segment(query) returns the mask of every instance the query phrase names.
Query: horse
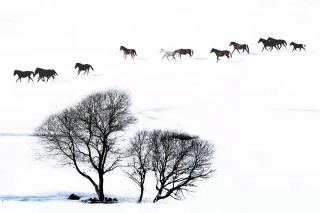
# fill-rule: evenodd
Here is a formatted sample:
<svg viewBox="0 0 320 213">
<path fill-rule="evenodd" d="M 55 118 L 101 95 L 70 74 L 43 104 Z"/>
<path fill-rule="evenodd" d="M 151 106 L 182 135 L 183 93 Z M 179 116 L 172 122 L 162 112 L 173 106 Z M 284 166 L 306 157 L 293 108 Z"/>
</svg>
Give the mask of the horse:
<svg viewBox="0 0 320 213">
<path fill-rule="evenodd" d="M 238 50 L 242 50 L 241 54 L 242 53 L 245 51 L 247 51 L 248 55 L 249 53 L 249 46 L 246 44 L 239 44 L 235 42 L 231 42 L 229 45 L 229 46 L 233 46 L 234 48 L 233 52 L 232 50 L 232 55 L 236 49 L 237 50 L 239 54 L 241 52 Z"/>
<path fill-rule="evenodd" d="M 45 81 L 45 78 L 47 78 L 47 83 L 50 78 L 52 78 L 54 80 L 56 75 L 58 75 L 55 70 L 51 69 L 47 69 L 37 68 L 36 69 L 34 73 L 34 77 L 35 76 L 38 74 L 39 74 L 37 82 L 39 82 L 40 78 L 43 81 Z"/>
<path fill-rule="evenodd" d="M 20 82 L 21 82 L 21 78 L 28 78 L 28 83 L 31 79 L 32 81 L 34 80 L 30 77 L 35 73 L 32 71 L 26 71 L 14 70 L 14 76 L 16 75 L 18 76 L 18 80 L 17 78 L 16 83 L 20 78 Z"/>
<path fill-rule="evenodd" d="M 82 70 L 83 72 L 84 70 L 84 74 L 88 73 L 87 74 L 87 75 L 89 74 L 90 68 L 94 71 L 93 67 L 89 64 L 85 64 L 77 63 L 75 65 L 75 69 L 79 68 L 78 69 L 78 76 Z"/>
<path fill-rule="evenodd" d="M 127 56 L 128 55 L 132 55 L 130 56 L 134 59 L 135 56 L 137 56 L 136 50 L 134 49 L 127 49 L 126 47 L 122 46 L 120 46 L 120 52 L 122 49 L 124 56 L 125 60 Z"/>
<path fill-rule="evenodd" d="M 176 60 L 175 55 L 175 51 L 171 51 L 167 50 L 161 48 L 160 50 L 161 51 L 159 52 L 164 54 L 162 58 L 162 61 L 166 56 L 167 60 L 169 60 L 169 57 L 171 57 Z"/>
<path fill-rule="evenodd" d="M 174 51 L 175 56 L 177 53 L 181 59 L 181 55 L 185 55 L 189 54 L 190 57 L 192 57 L 194 52 L 192 49 L 178 49 Z"/>
<path fill-rule="evenodd" d="M 220 59 L 218 58 L 221 57 L 225 56 L 229 59 L 230 58 L 232 58 L 232 56 L 231 52 L 227 50 L 223 50 L 223 51 L 212 48 L 210 52 L 211 53 L 215 52 L 214 53 L 216 54 L 217 58 L 217 63 Z"/>
<path fill-rule="evenodd" d="M 263 46 L 262 52 L 264 49 L 269 50 L 265 47 L 270 47 L 269 51 L 272 51 L 274 46 L 278 51 L 279 49 L 275 42 L 270 41 L 262 38 L 260 38 L 258 42 L 259 44 L 260 42 L 264 45 Z"/>
<path fill-rule="evenodd" d="M 289 45 L 293 46 L 293 50 L 292 51 L 299 49 L 300 52 L 302 48 L 303 49 L 306 51 L 305 47 L 307 46 L 304 44 L 298 44 L 294 42 L 291 42 Z"/>
<path fill-rule="evenodd" d="M 267 40 L 271 42 L 274 42 L 278 48 L 280 50 L 282 47 L 283 45 L 286 49 L 287 48 L 287 44 L 285 40 L 281 39 L 275 39 L 271 37 L 270 36 Z"/>
</svg>

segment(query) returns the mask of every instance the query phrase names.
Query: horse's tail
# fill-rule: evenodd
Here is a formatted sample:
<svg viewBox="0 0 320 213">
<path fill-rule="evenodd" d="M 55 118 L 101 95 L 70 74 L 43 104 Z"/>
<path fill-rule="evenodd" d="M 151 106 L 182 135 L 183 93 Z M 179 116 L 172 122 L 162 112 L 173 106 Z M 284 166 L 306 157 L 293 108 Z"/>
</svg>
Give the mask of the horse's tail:
<svg viewBox="0 0 320 213">
<path fill-rule="evenodd" d="M 250 46 L 246 45 L 246 48 L 249 54 L 249 47 Z"/>
<path fill-rule="evenodd" d="M 194 51 L 191 49 L 191 56 L 193 56 Z"/>
<path fill-rule="evenodd" d="M 136 50 L 133 50 L 133 55 L 136 56 L 137 56 Z"/>
<path fill-rule="evenodd" d="M 230 58 L 232 58 L 232 53 L 229 51 Z"/>
<path fill-rule="evenodd" d="M 90 68 L 94 71 L 94 69 L 90 64 Z"/>
</svg>

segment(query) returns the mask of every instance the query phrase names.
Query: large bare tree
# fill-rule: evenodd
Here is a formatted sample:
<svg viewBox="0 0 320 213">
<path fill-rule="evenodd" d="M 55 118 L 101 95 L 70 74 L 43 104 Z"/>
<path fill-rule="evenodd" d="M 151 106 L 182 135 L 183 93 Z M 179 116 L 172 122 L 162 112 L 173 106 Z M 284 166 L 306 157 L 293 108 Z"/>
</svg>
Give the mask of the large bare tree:
<svg viewBox="0 0 320 213">
<path fill-rule="evenodd" d="M 140 190 L 140 194 L 139 196 L 138 203 L 142 202 L 144 191 L 144 185 L 146 178 L 147 172 L 151 170 L 151 155 L 149 145 L 150 145 L 149 138 L 150 134 L 146 131 L 138 131 L 136 134 L 130 141 L 129 147 L 127 149 L 128 161 L 127 170 L 125 170 L 125 172 L 130 179 L 139 186 Z"/>
<path fill-rule="evenodd" d="M 155 173 L 157 194 L 153 201 L 154 202 L 170 197 L 177 199 L 181 199 L 184 195 L 184 191 L 189 191 L 191 187 L 195 187 L 198 180 L 209 178 L 214 171 L 211 168 L 214 151 L 213 145 L 203 140 L 196 136 L 191 136 L 187 134 L 174 131 L 160 130 L 156 130 L 150 133 L 150 145 L 152 169 Z"/>
<path fill-rule="evenodd" d="M 136 121 L 130 110 L 131 103 L 129 95 L 123 92 L 115 90 L 95 93 L 85 98 L 78 104 L 72 107 L 66 109 L 60 113 L 50 116 L 35 130 L 35 134 L 41 138 L 40 142 L 43 145 L 44 149 L 41 155 L 47 157 L 53 157 L 57 159 L 60 164 L 73 166 L 79 174 L 91 182 L 94 188 L 98 197 L 99 201 L 104 202 L 104 175 L 109 172 L 120 166 L 120 162 L 123 157 L 118 145 L 118 141 L 128 126 Z"/>
</svg>

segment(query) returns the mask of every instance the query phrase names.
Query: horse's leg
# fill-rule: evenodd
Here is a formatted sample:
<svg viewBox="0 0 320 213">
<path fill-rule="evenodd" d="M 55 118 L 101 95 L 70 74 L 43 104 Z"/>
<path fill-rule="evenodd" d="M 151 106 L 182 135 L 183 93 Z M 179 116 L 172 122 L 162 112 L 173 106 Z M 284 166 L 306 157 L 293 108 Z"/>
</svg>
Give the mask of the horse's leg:
<svg viewBox="0 0 320 213">
<path fill-rule="evenodd" d="M 30 76 L 27 77 L 29 78 L 28 83 L 30 79 L 31 80 L 33 81 L 31 82 L 35 82 L 33 80 Z"/>
<path fill-rule="evenodd" d="M 240 53 L 239 49 L 237 49 L 237 52 Z"/>
<path fill-rule="evenodd" d="M 232 52 L 233 54 L 236 49 L 234 48 Z"/>
</svg>

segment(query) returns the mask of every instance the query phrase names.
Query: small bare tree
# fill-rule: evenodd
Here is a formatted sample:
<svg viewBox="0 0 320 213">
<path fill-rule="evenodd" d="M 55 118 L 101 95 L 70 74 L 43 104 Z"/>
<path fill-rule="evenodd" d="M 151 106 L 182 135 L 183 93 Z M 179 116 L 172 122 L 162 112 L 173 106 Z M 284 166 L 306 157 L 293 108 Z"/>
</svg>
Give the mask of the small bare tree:
<svg viewBox="0 0 320 213">
<path fill-rule="evenodd" d="M 139 204 L 142 200 L 144 192 L 144 185 L 146 177 L 147 172 L 151 170 L 150 153 L 149 144 L 150 146 L 149 139 L 149 133 L 146 131 L 140 131 L 136 133 L 136 134 L 130 141 L 130 142 L 129 146 L 127 150 L 127 154 L 129 158 L 129 162 L 127 166 L 128 169 L 125 172 L 130 179 L 134 181 L 140 188 L 140 193 L 138 201 Z"/>
<path fill-rule="evenodd" d="M 172 197 L 175 199 L 181 199 L 184 195 L 184 191 L 189 191 L 191 187 L 195 187 L 198 180 L 209 178 L 214 171 L 211 168 L 214 151 L 213 145 L 195 136 L 191 136 L 187 134 L 174 131 L 168 131 L 156 130 L 150 133 L 150 149 L 151 153 L 152 169 L 155 173 L 157 194 L 153 201 L 154 202 L 168 197 Z"/>
<path fill-rule="evenodd" d="M 69 165 L 75 168 L 78 173 L 89 181 L 93 185 L 100 202 L 104 202 L 104 175 L 118 167 L 123 155 L 118 147 L 118 143 L 119 139 L 130 124 L 133 124 L 136 120 L 130 111 L 131 102 L 129 97 L 126 93 L 115 90 L 111 91 L 96 93 L 84 98 L 78 105 L 66 109 L 62 112 L 51 116 L 46 120 L 35 130 L 35 134 L 39 137 L 44 149 L 43 153 L 39 153 L 45 157 L 54 157 L 63 165 Z M 96 178 L 92 177 L 94 173 L 98 176 Z"/>
</svg>

